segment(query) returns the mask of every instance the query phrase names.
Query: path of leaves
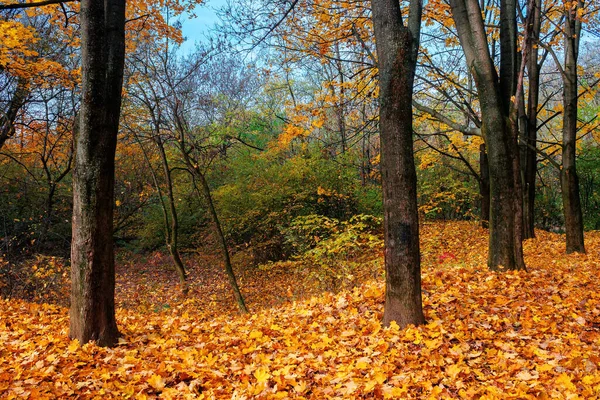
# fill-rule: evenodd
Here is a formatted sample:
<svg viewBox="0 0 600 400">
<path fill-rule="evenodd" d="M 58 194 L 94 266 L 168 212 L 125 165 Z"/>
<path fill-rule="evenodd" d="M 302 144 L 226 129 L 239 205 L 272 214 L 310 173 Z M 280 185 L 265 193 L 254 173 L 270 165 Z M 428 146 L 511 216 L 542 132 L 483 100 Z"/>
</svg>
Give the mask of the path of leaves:
<svg viewBox="0 0 600 400">
<path fill-rule="evenodd" d="M 180 301 L 174 287 L 156 288 L 155 304 L 139 298 L 137 307 L 133 291 L 141 292 L 143 273 L 137 283 L 120 284 L 119 296 L 126 299 L 116 316 L 124 337 L 115 349 L 99 348 L 92 344 L 81 345 L 67 338 L 68 310 L 59 306 L 4 300 L 0 305 L 0 397 L 9 398 L 228 398 L 476 398 L 561 399 L 600 398 L 600 232 L 586 235 L 588 255 L 565 255 L 561 236 L 541 232 L 524 246 L 529 272 L 495 274 L 485 268 L 485 231 L 467 223 L 427 224 L 423 230 L 423 282 L 425 311 L 429 324 L 419 327 L 382 329 L 383 281 L 367 281 L 354 289 L 271 307 L 268 303 L 280 301 L 299 285 L 271 276 L 278 288 L 266 288 L 265 305 L 258 296 L 260 279 L 245 278 L 244 290 L 249 293 L 250 306 L 259 312 L 247 317 L 222 312 L 231 308 L 224 301 L 226 286 L 207 287 L 204 301 Z M 200 287 L 194 287 L 194 296 L 203 296 Z"/>
</svg>

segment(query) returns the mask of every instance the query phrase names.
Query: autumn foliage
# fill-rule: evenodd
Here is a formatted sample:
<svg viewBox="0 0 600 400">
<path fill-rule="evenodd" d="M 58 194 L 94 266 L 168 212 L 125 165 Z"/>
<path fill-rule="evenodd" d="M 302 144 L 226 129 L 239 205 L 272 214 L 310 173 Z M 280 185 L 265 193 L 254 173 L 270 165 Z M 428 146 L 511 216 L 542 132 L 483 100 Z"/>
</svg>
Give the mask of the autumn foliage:
<svg viewBox="0 0 600 400">
<path fill-rule="evenodd" d="M 0 309 L 0 392 L 4 398 L 177 398 L 316 398 L 476 398 L 563 399 L 600 397 L 600 275 L 600 234 L 591 231 L 586 237 L 590 250 L 587 255 L 564 255 L 564 237 L 542 231 L 536 232 L 537 239 L 525 241 L 525 255 L 529 271 L 497 274 L 486 269 L 486 231 L 470 223 L 425 223 L 422 236 L 424 311 L 429 324 L 400 330 L 394 325 L 384 330 L 380 323 L 383 311 L 382 258 L 378 247 L 364 253 L 364 271 L 353 279 L 357 286 L 337 293 L 323 292 L 312 281 L 302 280 L 305 266 L 291 262 L 280 268 L 262 269 L 248 268 L 241 272 L 241 286 L 253 315 L 238 316 L 221 268 L 213 258 L 197 258 L 191 263 L 190 297 L 182 299 L 173 273 L 163 268 L 167 261 L 159 255 L 135 263 L 128 258 L 119 262 L 117 285 L 117 319 L 123 336 L 115 349 L 100 348 L 92 343 L 83 345 L 67 339 L 68 309 L 52 304 L 3 299 Z"/>
</svg>

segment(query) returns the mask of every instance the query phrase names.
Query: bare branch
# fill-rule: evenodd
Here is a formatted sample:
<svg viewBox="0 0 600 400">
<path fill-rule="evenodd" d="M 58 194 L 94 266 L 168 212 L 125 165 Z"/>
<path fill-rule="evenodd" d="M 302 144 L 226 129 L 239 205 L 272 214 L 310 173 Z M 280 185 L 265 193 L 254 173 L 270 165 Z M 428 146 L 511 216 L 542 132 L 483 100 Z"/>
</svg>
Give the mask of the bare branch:
<svg viewBox="0 0 600 400">
<path fill-rule="evenodd" d="M 416 109 L 429 115 L 453 129 L 466 135 L 475 136 L 481 136 L 481 130 L 478 128 L 471 128 L 457 123 L 453 121 L 439 112 L 433 109 L 423 105 L 413 100 L 413 105 Z"/>
<path fill-rule="evenodd" d="M 49 5 L 60 4 L 72 2 L 77 2 L 81 0 L 44 0 L 38 2 L 24 3 L 8 4 L 0 5 L 0 10 L 7 10 L 20 9 L 38 7 Z"/>
</svg>

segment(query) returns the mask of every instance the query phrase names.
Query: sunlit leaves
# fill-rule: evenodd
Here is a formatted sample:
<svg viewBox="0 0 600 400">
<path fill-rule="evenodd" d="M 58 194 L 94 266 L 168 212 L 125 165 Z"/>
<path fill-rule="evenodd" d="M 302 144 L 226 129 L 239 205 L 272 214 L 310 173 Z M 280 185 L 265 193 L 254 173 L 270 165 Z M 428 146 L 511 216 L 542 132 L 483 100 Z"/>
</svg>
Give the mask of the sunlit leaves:
<svg viewBox="0 0 600 400">
<path fill-rule="evenodd" d="M 204 299 L 177 299 L 175 288 L 165 286 L 147 294 L 171 303 L 172 308 L 137 308 L 134 302 L 117 313 L 124 337 L 115 349 L 98 348 L 92 344 L 82 345 L 67 338 L 67 310 L 53 306 L 30 304 L 13 300 L 0 302 L 0 339 L 4 346 L 0 352 L 0 390 L 10 398 L 29 397 L 101 396 L 105 398 L 287 398 L 540 398 L 597 398 L 600 394 L 600 327 L 598 253 L 592 250 L 588 255 L 565 255 L 561 236 L 538 231 L 538 238 L 524 243 L 529 272 L 492 273 L 486 269 L 486 231 L 468 223 L 424 224 L 422 237 L 424 306 L 428 325 L 400 330 L 396 324 L 384 329 L 380 323 L 383 306 L 383 284 L 374 280 L 336 295 L 329 293 L 273 308 L 267 307 L 250 317 L 231 315 L 226 301 L 216 308 L 199 306 Z M 286 289 L 281 278 L 296 276 L 291 269 L 268 284 L 256 285 L 267 271 L 253 270 L 254 277 L 244 276 L 250 307 L 258 310 L 266 297 L 260 292 L 278 291 L 284 297 Z M 120 280 L 119 297 L 133 296 L 142 286 L 127 286 Z M 593 232 L 586 237 L 591 249 L 600 248 L 600 236 Z M 143 275 L 129 275 L 127 282 L 141 281 Z M 213 281 L 200 290 L 217 290 Z"/>
</svg>

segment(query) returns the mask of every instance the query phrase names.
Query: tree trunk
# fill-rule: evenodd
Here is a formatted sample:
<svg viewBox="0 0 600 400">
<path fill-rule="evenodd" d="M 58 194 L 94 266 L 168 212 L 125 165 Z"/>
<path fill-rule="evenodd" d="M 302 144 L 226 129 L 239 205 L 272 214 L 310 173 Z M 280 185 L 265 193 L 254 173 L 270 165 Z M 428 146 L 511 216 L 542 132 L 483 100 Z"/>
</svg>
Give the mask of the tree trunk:
<svg viewBox="0 0 600 400">
<path fill-rule="evenodd" d="M 124 57 L 125 0 L 83 0 L 81 4 L 82 56 L 82 95 L 80 128 L 75 143 L 76 153 L 73 180 L 73 210 L 71 260 L 71 280 L 70 337 L 82 343 L 94 340 L 101 346 L 111 346 L 117 342 L 118 332 L 115 316 L 114 294 L 115 280 L 113 238 L 113 225 L 115 154 L 120 112 Z"/>
<path fill-rule="evenodd" d="M 19 111 L 23 106 L 29 94 L 28 82 L 23 78 L 18 78 L 16 88 L 5 114 L 0 119 L 0 148 L 2 148 L 7 139 L 11 137 L 14 133 L 14 123 L 17 117 Z"/>
<path fill-rule="evenodd" d="M 532 40 L 530 41 L 529 58 L 527 63 L 529 86 L 527 109 L 526 140 L 525 172 L 524 179 L 524 239 L 535 238 L 535 200 L 537 165 L 537 155 L 535 150 L 537 146 L 537 121 L 539 94 L 540 74 L 541 65 L 538 62 L 539 50 L 537 44 L 539 40 L 541 21 L 541 0 L 535 0 L 532 32 Z"/>
<path fill-rule="evenodd" d="M 483 228 L 489 228 L 490 210 L 490 192 L 489 169 L 488 157 L 485 148 L 485 144 L 480 144 L 480 163 L 479 161 L 480 168 L 479 180 L 480 204 L 480 223 Z"/>
<path fill-rule="evenodd" d="M 171 224 L 167 207 L 164 201 L 159 181 L 156 173 L 153 168 L 149 157 L 140 139 L 134 132 L 134 135 L 142 151 L 143 155 L 151 174 L 154 185 L 158 195 L 162 213 L 165 232 L 165 243 L 171 255 L 174 265 L 175 272 L 178 274 L 183 293 L 187 294 L 188 289 L 186 285 L 186 274 L 185 267 L 179 255 L 177 244 L 177 239 L 172 247 L 172 229 L 178 230 L 178 222 Z M 171 186 L 169 193 L 169 200 L 171 203 L 171 210 L 174 210 L 174 197 L 172 192 L 172 184 L 169 173 L 167 181 L 167 185 Z M 165 173 L 169 172 L 168 161 L 165 156 L 163 159 L 164 148 L 161 152 L 161 158 Z M 160 150 L 163 145 L 157 137 L 154 142 Z M 175 256 L 172 249 L 176 249 Z M 158 136 L 158 128 L 156 133 Z"/>
<path fill-rule="evenodd" d="M 222 229 L 218 215 L 216 211 L 209 186 L 203 173 L 198 168 L 194 168 L 194 174 L 200 181 L 203 194 L 208 204 L 211 217 L 215 226 L 215 230 L 219 239 L 223 254 L 226 273 L 234 293 L 234 297 L 240 309 L 244 313 L 248 313 L 248 310 L 236 279 L 232 266 L 228 247 L 225 236 Z M 197 185 L 195 190 L 198 190 Z"/>
<path fill-rule="evenodd" d="M 164 145 L 158 135 L 154 140 L 159 150 L 160 154 L 167 187 L 167 194 L 169 202 L 169 207 L 171 218 L 171 225 L 169 230 L 168 221 L 168 216 L 166 219 L 166 224 L 165 228 L 167 232 L 166 240 L 166 244 L 173 260 L 176 272 L 178 273 L 179 279 L 182 286 L 183 293 L 187 294 L 186 279 L 186 271 L 178 249 L 178 217 L 173 190 L 173 184 L 171 176 L 171 172 L 165 150 Z"/>
<path fill-rule="evenodd" d="M 563 75 L 563 101 L 564 105 L 563 120 L 562 167 L 560 176 L 565 223 L 566 239 L 566 253 L 580 252 L 585 253 L 583 229 L 583 220 L 579 188 L 579 181 L 576 168 L 576 147 L 578 95 L 577 70 L 577 62 L 579 46 L 580 24 L 577 20 L 576 13 L 580 5 L 576 9 L 567 11 L 568 15 L 565 19 L 565 63 Z"/>
<path fill-rule="evenodd" d="M 347 133 L 345 117 L 345 103 L 344 72 L 342 66 L 341 57 L 339 49 L 339 44 L 337 41 L 334 46 L 335 50 L 337 59 L 335 64 L 336 64 L 337 71 L 340 77 L 340 94 L 339 99 L 335 106 L 335 112 L 340 136 L 341 150 L 342 154 L 345 154 L 347 147 Z M 335 93 L 334 96 L 335 99 Z"/>
<path fill-rule="evenodd" d="M 422 5 L 420 1 L 410 0 L 408 26 L 403 26 L 399 3 L 393 0 L 372 0 L 373 19 L 379 67 L 381 167 L 383 189 L 386 287 L 385 304 L 383 322 L 387 327 L 394 320 L 401 328 L 410 324 L 419 325 L 425 322 L 422 306 L 419 231 L 416 188 L 416 173 L 414 161 L 412 130 L 412 100 L 413 86 L 419 43 L 421 9 Z"/>
<path fill-rule="evenodd" d="M 450 3 L 460 42 L 465 54 L 468 67 L 473 75 L 479 96 L 482 118 L 482 134 L 484 138 L 488 155 L 490 178 L 490 219 L 488 267 L 493 270 L 518 269 L 522 260 L 517 260 L 518 254 L 515 233 L 515 183 L 514 179 L 511 135 L 506 104 L 511 98 L 503 99 L 501 88 L 511 87 L 508 83 L 501 85 L 489 51 L 486 32 L 478 0 L 451 0 Z M 506 67 L 503 71 L 513 70 L 512 66 Z"/>
</svg>

